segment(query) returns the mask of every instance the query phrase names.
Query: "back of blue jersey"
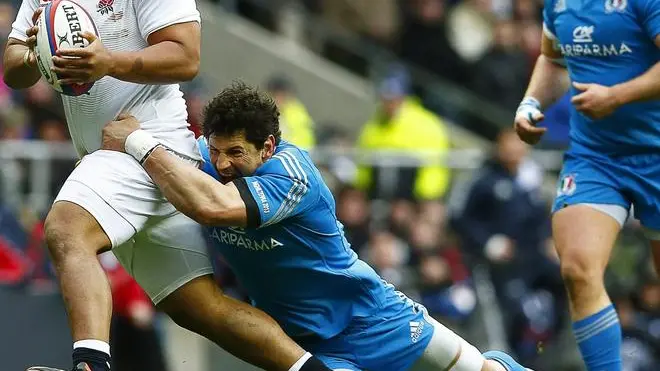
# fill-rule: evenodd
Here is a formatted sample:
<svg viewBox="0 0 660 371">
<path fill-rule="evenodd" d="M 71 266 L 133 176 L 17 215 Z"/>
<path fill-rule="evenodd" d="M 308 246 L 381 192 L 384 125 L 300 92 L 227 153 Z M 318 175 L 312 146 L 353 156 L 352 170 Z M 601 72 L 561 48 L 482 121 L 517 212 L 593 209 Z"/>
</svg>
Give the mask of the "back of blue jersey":
<svg viewBox="0 0 660 371">
<path fill-rule="evenodd" d="M 660 32 L 660 0 L 546 0 L 544 7 L 544 30 L 547 36 L 554 40 L 564 56 L 571 81 L 583 83 L 594 83 L 606 86 L 611 86 L 631 80 L 643 74 L 660 60 L 660 51 L 653 41 Z M 660 100 L 626 104 L 602 120 L 593 120 L 580 113 L 571 104 L 571 151 L 609 155 L 624 155 L 653 152 L 660 150 Z M 580 93 L 571 86 L 571 95 Z"/>
<path fill-rule="evenodd" d="M 401 302 L 392 287 L 385 285 L 373 269 L 359 259 L 344 236 L 342 224 L 336 219 L 334 198 L 306 152 L 284 141 L 277 146 L 274 156 L 257 169 L 254 175 L 233 182 L 239 189 L 247 208 L 249 224 L 247 228 L 225 227 L 205 228 L 213 248 L 218 250 L 230 266 L 256 306 L 271 315 L 290 336 L 314 335 L 323 338 L 329 338 L 341 332 L 356 317 L 365 317 L 378 312 L 386 315 L 388 310 L 400 310 L 394 304 Z M 218 178 L 209 160 L 207 145 L 202 139 L 200 146 L 205 163 L 203 170 Z"/>
</svg>

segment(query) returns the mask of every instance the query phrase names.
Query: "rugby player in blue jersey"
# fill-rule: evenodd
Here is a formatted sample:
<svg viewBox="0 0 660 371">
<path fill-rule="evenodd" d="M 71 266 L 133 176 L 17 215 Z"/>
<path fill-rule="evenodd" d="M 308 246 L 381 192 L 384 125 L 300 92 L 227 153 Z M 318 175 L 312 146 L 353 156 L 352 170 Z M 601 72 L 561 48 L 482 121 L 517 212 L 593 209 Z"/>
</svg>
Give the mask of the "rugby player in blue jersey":
<svg viewBox="0 0 660 371">
<path fill-rule="evenodd" d="M 541 55 L 538 60 L 526 94 L 517 112 L 514 125 L 521 139 L 531 144 L 538 142 L 546 129 L 535 125 L 543 119 L 542 108 L 549 105 L 569 89 L 572 95 L 570 146 L 565 155 L 553 210 L 553 233 L 569 298 L 574 333 L 588 371 L 618 371 L 622 370 L 621 351 L 621 328 L 615 311 L 604 287 L 604 272 L 617 236 L 632 205 L 651 242 L 656 270 L 660 265 L 660 102 L 660 0 L 546 0 L 544 4 L 544 31 Z"/>
<path fill-rule="evenodd" d="M 359 259 L 344 236 L 342 224 L 337 220 L 333 196 L 306 152 L 280 139 L 279 113 L 272 99 L 241 83 L 236 83 L 223 91 L 207 105 L 203 122 L 205 136 L 199 140 L 204 161 L 203 171 L 179 160 L 147 133 L 139 129 L 139 123 L 132 117 L 122 117 L 104 128 L 103 148 L 128 152 L 140 162 L 168 199 L 182 212 L 204 225 L 213 248 L 217 249 L 231 266 L 255 306 L 273 317 L 288 335 L 334 370 L 423 371 L 521 371 L 526 370 L 503 352 L 481 353 L 457 335 L 428 316 L 424 308 L 406 297 L 380 278 L 372 268 Z"/>
</svg>

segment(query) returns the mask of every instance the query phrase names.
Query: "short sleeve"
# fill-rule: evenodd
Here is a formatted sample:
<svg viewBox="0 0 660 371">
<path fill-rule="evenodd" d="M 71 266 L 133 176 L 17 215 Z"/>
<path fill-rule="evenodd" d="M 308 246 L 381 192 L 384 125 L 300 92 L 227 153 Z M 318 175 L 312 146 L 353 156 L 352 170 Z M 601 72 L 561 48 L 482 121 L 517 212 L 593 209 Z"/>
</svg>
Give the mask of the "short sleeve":
<svg viewBox="0 0 660 371">
<path fill-rule="evenodd" d="M 146 40 L 150 34 L 166 27 L 176 24 L 190 22 L 201 22 L 200 14 L 197 9 L 195 0 L 161 0 L 157 1 L 149 0 L 136 0 L 134 4 L 138 22 L 138 26 L 142 37 Z"/>
<path fill-rule="evenodd" d="M 302 162 L 292 154 L 284 152 L 280 152 L 267 163 L 269 170 L 259 175 L 244 178 L 234 182 L 238 189 L 248 209 L 248 227 L 262 227 L 278 223 L 284 220 L 301 214 L 317 203 L 319 196 L 319 186 L 315 182 L 314 177 Z"/>
<path fill-rule="evenodd" d="M 556 31 L 554 25 L 554 20 L 553 16 L 554 12 L 554 0 L 544 0 L 543 17 L 543 32 L 549 39 L 553 40 L 557 39 L 556 35 Z M 558 1 L 564 1 L 560 0 Z"/>
<path fill-rule="evenodd" d="M 644 28 L 649 37 L 653 40 L 660 34 L 660 0 L 653 0 L 639 1 L 636 2 L 641 5 L 639 8 L 641 21 Z"/>
<path fill-rule="evenodd" d="M 40 4 L 39 0 L 23 0 L 19 9 L 15 20 L 12 25 L 12 29 L 8 37 L 16 39 L 24 42 L 28 39 L 26 33 L 27 29 L 33 26 L 32 17 L 34 13 L 38 8 Z"/>
</svg>

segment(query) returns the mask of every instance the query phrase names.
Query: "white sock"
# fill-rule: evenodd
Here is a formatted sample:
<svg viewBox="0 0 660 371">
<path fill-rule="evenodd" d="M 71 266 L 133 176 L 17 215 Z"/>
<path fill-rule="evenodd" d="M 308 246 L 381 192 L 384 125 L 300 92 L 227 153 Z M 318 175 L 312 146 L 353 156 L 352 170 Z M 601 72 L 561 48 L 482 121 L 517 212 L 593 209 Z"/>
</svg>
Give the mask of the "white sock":
<svg viewBox="0 0 660 371">
<path fill-rule="evenodd" d="M 73 349 L 82 348 L 86 348 L 96 350 L 105 353 L 109 356 L 110 354 L 110 345 L 106 342 L 99 340 L 87 339 L 85 340 L 76 341 L 73 345 Z"/>
<path fill-rule="evenodd" d="M 312 353 L 306 352 L 299 360 L 294 363 L 294 365 L 287 371 L 300 371 L 300 370 L 305 363 L 312 357 Z"/>
</svg>

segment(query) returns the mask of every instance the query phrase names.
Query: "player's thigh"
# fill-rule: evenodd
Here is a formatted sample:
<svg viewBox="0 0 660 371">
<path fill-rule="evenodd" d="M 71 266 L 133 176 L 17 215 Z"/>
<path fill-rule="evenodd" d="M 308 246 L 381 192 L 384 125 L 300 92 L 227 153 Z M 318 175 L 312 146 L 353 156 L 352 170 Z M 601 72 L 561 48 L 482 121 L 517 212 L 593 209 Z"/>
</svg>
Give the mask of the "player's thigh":
<svg viewBox="0 0 660 371">
<path fill-rule="evenodd" d="M 630 201 L 623 195 L 621 179 L 626 176 L 625 171 L 612 164 L 594 159 L 567 155 L 557 187 L 557 196 L 553 205 L 552 228 L 555 245 L 561 261 L 564 273 L 571 275 L 579 273 L 601 274 L 607 263 L 619 231 L 627 218 Z"/>
<path fill-rule="evenodd" d="M 84 157 L 69 176 L 56 198 L 56 205 L 62 201 L 66 201 L 77 205 L 84 209 L 94 218 L 110 240 L 112 247 L 116 247 L 130 240 L 136 232 L 142 229 L 151 216 L 165 213 L 164 206 L 168 204 L 142 167 L 130 156 L 123 153 L 110 151 L 97 151 Z"/>
<path fill-rule="evenodd" d="M 484 359 L 479 350 L 467 342 L 448 328 L 429 316 L 427 320 L 434 329 L 433 335 L 424 352 L 415 364 L 410 368 L 410 371 L 432 371 L 441 370 L 464 371 L 480 371 L 484 363 Z"/>
<path fill-rule="evenodd" d="M 201 228 L 196 222 L 181 213 L 177 212 L 168 217 L 161 218 L 154 224 L 149 223 L 143 230 L 136 234 L 134 240 L 120 246 L 114 250 L 116 255 L 123 265 L 147 293 L 156 304 L 189 282 L 199 277 L 212 274 L 213 270 Z"/>
</svg>

